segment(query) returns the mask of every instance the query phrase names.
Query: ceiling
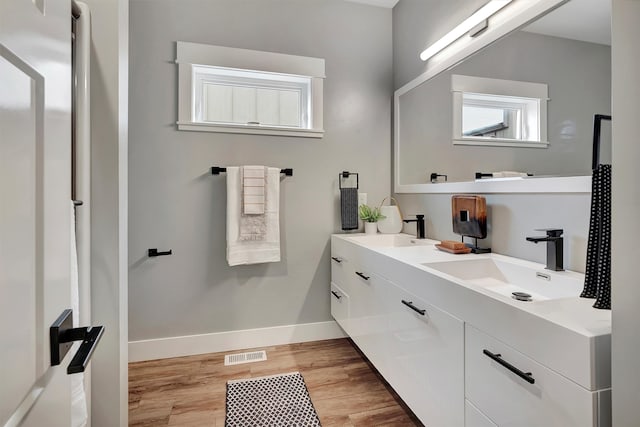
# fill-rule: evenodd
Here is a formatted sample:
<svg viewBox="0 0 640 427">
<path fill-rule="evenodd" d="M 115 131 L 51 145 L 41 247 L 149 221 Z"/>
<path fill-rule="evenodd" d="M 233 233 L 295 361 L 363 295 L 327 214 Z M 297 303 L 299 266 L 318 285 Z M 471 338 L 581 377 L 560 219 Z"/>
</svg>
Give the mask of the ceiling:
<svg viewBox="0 0 640 427">
<path fill-rule="evenodd" d="M 607 45 L 611 45 L 611 0 L 571 0 L 560 7 L 526 27 L 524 31 L 583 41 Z M 399 0 L 345 0 L 347 1 L 388 8 L 393 8 Z"/>
<path fill-rule="evenodd" d="M 523 29 L 524 31 L 572 39 L 607 45 L 611 45 L 611 1 L 605 0 L 570 0 L 570 1 Z"/>
</svg>

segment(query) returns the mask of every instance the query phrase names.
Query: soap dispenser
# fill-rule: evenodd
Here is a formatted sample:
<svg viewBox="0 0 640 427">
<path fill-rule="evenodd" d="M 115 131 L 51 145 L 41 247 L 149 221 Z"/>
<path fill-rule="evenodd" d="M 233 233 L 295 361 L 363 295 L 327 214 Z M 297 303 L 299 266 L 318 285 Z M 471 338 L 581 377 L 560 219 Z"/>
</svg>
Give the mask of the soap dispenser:
<svg viewBox="0 0 640 427">
<path fill-rule="evenodd" d="M 486 238 L 487 234 L 487 217 L 486 200 L 483 196 L 473 195 L 452 195 L 452 214 L 453 232 L 462 236 L 463 242 L 465 236 L 474 238 L 474 243 L 465 245 L 470 248 L 473 253 L 491 253 L 491 248 L 479 248 L 476 240 Z"/>
</svg>

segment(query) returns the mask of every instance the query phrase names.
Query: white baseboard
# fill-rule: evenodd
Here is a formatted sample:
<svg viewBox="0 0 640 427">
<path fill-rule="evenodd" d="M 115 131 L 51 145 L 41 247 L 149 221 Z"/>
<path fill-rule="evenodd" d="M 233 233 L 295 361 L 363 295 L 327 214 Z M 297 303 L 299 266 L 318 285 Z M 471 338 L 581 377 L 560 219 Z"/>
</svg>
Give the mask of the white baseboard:
<svg viewBox="0 0 640 427">
<path fill-rule="evenodd" d="M 133 362 L 218 352 L 286 344 L 347 337 L 344 332 L 335 321 L 322 322 L 225 332 L 144 340 L 128 342 L 129 362 Z"/>
</svg>

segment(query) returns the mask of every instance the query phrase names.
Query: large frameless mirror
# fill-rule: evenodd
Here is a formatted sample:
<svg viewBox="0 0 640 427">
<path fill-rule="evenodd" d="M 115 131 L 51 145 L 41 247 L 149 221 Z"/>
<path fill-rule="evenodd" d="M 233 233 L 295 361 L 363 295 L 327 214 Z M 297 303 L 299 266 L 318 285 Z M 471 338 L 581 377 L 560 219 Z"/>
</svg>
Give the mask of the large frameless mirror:
<svg viewBox="0 0 640 427">
<path fill-rule="evenodd" d="M 590 190 L 594 115 L 611 113 L 610 2 L 606 0 L 545 1 L 551 10 L 527 12 L 516 18 L 523 22 L 507 34 L 503 34 L 487 45 L 475 49 L 465 48 L 465 57 L 458 59 L 450 52 L 453 64 L 445 67 L 446 60 L 427 69 L 425 74 L 395 92 L 395 192 L 581 192 Z M 610 156 L 610 123 L 603 125 L 601 141 L 603 160 Z M 484 177 L 516 171 L 518 178 L 507 184 L 487 181 Z M 507 28 L 513 19 L 505 19 L 499 24 Z M 514 2 L 503 11 L 519 4 Z M 480 172 L 482 180 L 475 179 Z"/>
</svg>

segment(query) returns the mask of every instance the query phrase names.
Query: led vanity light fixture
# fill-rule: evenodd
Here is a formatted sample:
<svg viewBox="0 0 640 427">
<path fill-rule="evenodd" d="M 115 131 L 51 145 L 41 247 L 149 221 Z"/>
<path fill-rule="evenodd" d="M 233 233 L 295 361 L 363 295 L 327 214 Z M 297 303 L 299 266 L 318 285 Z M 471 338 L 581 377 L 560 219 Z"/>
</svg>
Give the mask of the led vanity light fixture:
<svg viewBox="0 0 640 427">
<path fill-rule="evenodd" d="M 478 10 L 464 21 L 440 39 L 423 51 L 420 55 L 420 59 L 425 61 L 439 52 L 458 39 L 462 36 L 481 24 L 494 14 L 513 1 L 514 0 L 491 0 L 491 1 Z M 483 30 L 486 26 L 482 28 Z"/>
</svg>

